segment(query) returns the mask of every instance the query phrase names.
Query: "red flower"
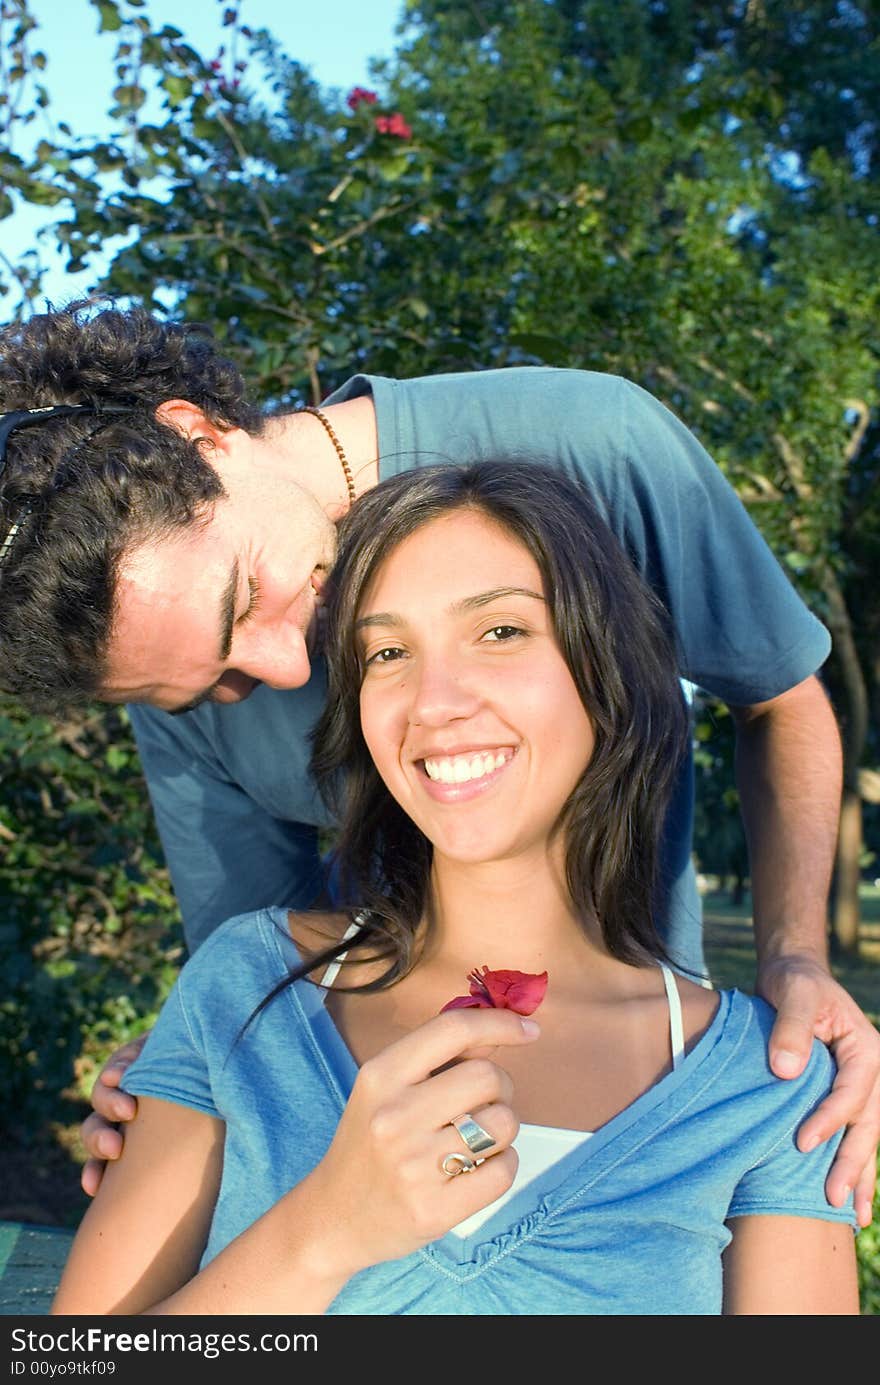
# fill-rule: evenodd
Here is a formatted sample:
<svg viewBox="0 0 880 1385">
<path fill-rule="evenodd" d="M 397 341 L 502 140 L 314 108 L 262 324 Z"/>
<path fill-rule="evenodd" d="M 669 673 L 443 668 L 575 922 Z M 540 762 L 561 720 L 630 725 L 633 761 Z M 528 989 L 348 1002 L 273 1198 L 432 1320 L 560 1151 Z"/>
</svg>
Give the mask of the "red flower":
<svg viewBox="0 0 880 1385">
<path fill-rule="evenodd" d="M 532 1015 L 544 998 L 549 973 L 531 974 L 515 970 L 491 970 L 485 965 L 480 969 L 475 969 L 468 975 L 469 995 L 456 997 L 441 1008 L 441 1012 L 457 1008 L 509 1008 L 524 1016 Z"/>
<path fill-rule="evenodd" d="M 347 103 L 351 110 L 356 110 L 360 104 L 375 104 L 378 98 L 375 92 L 356 85 L 349 93 L 347 99 Z"/>
<path fill-rule="evenodd" d="M 375 124 L 378 132 L 392 135 L 399 138 L 408 139 L 412 136 L 412 129 L 407 123 L 399 112 L 395 112 L 392 116 L 379 116 L 375 118 Z"/>
</svg>

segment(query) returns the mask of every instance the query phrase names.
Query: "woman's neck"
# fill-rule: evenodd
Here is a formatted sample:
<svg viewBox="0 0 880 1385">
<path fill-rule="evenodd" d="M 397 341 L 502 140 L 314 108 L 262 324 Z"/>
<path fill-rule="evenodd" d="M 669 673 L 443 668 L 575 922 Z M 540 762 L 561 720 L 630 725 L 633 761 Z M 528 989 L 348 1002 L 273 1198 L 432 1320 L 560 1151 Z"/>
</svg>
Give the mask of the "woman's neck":
<svg viewBox="0 0 880 1385">
<path fill-rule="evenodd" d="M 569 966 L 579 971 L 588 961 L 592 967 L 600 957 L 610 961 L 596 917 L 580 920 L 569 899 L 562 866 L 549 852 L 542 860 L 522 857 L 513 860 L 469 865 L 434 857 L 431 881 L 432 926 L 427 954 L 468 970 L 474 966 L 539 972 L 549 967 Z"/>
</svg>

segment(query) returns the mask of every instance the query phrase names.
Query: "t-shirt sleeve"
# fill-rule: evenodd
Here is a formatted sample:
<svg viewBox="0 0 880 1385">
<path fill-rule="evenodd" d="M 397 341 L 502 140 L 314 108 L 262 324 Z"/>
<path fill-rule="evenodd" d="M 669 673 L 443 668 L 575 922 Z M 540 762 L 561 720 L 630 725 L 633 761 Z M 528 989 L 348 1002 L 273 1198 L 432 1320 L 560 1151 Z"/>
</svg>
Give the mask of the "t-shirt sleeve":
<svg viewBox="0 0 880 1385">
<path fill-rule="evenodd" d="M 735 706 L 769 700 L 817 671 L 828 657 L 831 643 L 828 631 L 805 604 L 733 489 L 700 442 L 671 411 L 634 383 L 624 381 L 626 488 L 620 499 L 624 528 L 621 537 L 672 616 L 683 676 Z"/>
<path fill-rule="evenodd" d="M 183 993 L 186 985 L 186 967 L 162 1007 L 156 1023 L 149 1035 L 140 1055 L 127 1071 L 122 1082 L 124 1090 L 136 1096 L 151 1096 L 192 1108 L 211 1116 L 219 1117 L 212 1093 L 208 1061 L 198 1027 L 193 1024 L 187 1012 Z"/>
<path fill-rule="evenodd" d="M 796 1138 L 798 1128 L 831 1088 L 835 1070 L 830 1054 L 824 1046 L 815 1040 L 810 1062 L 802 1078 L 781 1084 L 777 1090 L 788 1098 L 782 1116 L 783 1129 L 764 1154 L 740 1179 L 730 1203 L 729 1217 L 772 1214 L 816 1218 L 857 1226 L 852 1197 L 840 1208 L 828 1204 L 824 1189 L 827 1176 L 842 1138 L 842 1130 L 807 1154 L 797 1149 Z"/>
</svg>

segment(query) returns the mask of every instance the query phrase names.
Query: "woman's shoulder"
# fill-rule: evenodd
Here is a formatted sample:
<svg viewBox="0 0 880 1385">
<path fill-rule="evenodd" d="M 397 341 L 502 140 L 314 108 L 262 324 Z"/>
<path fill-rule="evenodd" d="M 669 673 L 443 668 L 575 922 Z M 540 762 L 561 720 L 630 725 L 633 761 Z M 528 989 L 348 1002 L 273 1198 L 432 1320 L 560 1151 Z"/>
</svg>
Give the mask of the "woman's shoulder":
<svg viewBox="0 0 880 1385">
<path fill-rule="evenodd" d="M 188 958 L 177 979 L 182 997 L 191 1001 L 207 990 L 214 1001 L 225 992 L 242 993 L 274 983 L 280 975 L 298 965 L 300 957 L 288 927 L 288 910 L 280 907 L 266 907 L 232 916 L 217 926 Z"/>
<path fill-rule="evenodd" d="M 746 1089 L 776 1089 L 778 1095 L 788 1094 L 803 1101 L 805 1092 L 817 1095 L 827 1090 L 833 1081 L 836 1069 L 833 1058 L 827 1046 L 815 1038 L 802 1073 L 795 1079 L 777 1077 L 769 1064 L 769 1041 L 777 1017 L 774 1008 L 761 997 L 735 988 L 717 989 L 701 985 L 676 973 L 676 983 L 681 1000 L 682 1022 L 686 1047 L 689 1052 L 713 1027 L 721 1046 L 718 1052 L 719 1058 L 735 1055 L 735 1062 L 722 1064 L 727 1080 Z"/>
<path fill-rule="evenodd" d="M 829 1048 L 815 1037 L 802 1072 L 796 1077 L 783 1079 L 775 1074 L 770 1066 L 769 1042 L 776 1019 L 776 1010 L 762 997 L 736 989 L 719 993 L 727 1000 L 731 1038 L 737 1049 L 739 1061 L 733 1065 L 742 1080 L 755 1086 L 775 1091 L 781 1100 L 807 1101 L 816 1099 L 830 1088 L 836 1072 L 836 1066 Z"/>
<path fill-rule="evenodd" d="M 256 985 L 275 984 L 282 975 L 301 969 L 339 945 L 353 928 L 352 915 L 338 912 L 292 911 L 279 905 L 240 914 L 227 919 L 213 931 L 186 963 L 180 977 L 186 992 L 193 993 L 207 986 L 214 992 L 223 989 L 224 979 L 234 989 L 247 989 L 250 981 Z"/>
<path fill-rule="evenodd" d="M 267 931 L 278 927 L 279 921 L 287 911 L 270 908 L 262 908 L 244 912 L 227 918 L 215 927 L 193 951 L 187 961 L 184 970 L 191 972 L 198 971 L 209 965 L 213 966 L 219 956 L 228 953 L 245 951 L 252 955 L 255 941 L 265 936 Z"/>
<path fill-rule="evenodd" d="M 719 991 L 715 988 L 690 979 L 677 972 L 675 972 L 675 980 L 685 1016 L 692 1015 L 696 1020 L 712 1018 L 718 1009 Z"/>
<path fill-rule="evenodd" d="M 319 955 L 323 952 L 338 945 L 353 929 L 353 920 L 351 914 L 345 912 L 293 911 L 289 909 L 286 913 L 286 925 L 292 940 L 303 961 Z"/>
</svg>

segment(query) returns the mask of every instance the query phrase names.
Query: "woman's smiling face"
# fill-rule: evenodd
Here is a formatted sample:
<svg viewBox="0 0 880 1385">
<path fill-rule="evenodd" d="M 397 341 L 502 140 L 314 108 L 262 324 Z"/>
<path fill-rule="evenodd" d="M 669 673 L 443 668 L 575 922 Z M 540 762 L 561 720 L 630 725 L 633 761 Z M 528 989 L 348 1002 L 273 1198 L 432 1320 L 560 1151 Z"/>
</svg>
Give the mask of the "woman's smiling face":
<svg viewBox="0 0 880 1385">
<path fill-rule="evenodd" d="M 594 743 L 593 728 L 557 642 L 539 568 L 527 549 L 496 521 L 477 509 L 460 508 L 429 522 L 401 542 L 380 567 L 365 592 L 357 622 L 365 671 L 359 700 L 364 739 L 387 788 L 442 856 L 471 863 L 508 859 L 546 848 L 560 811 L 590 761 Z"/>
</svg>

